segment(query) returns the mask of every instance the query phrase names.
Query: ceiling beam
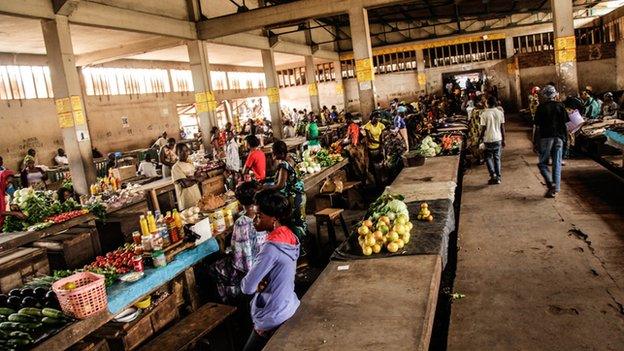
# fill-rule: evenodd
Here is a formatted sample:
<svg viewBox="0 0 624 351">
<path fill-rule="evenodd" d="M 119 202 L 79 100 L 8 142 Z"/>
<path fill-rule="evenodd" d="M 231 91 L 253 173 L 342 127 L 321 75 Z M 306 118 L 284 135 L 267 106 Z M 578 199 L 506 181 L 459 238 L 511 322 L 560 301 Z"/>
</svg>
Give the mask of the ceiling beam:
<svg viewBox="0 0 624 351">
<path fill-rule="evenodd" d="M 325 50 L 320 50 L 313 52 L 309 46 L 277 39 L 276 43 L 272 46 L 270 45 L 267 37 L 246 33 L 239 33 L 209 40 L 206 41 L 217 44 L 261 50 L 266 49 L 272 49 L 276 52 L 302 56 L 311 55 L 317 58 L 327 60 L 336 60 L 340 57 L 337 52 Z"/>
<path fill-rule="evenodd" d="M 117 47 L 109 48 L 86 53 L 76 56 L 76 66 L 81 66 L 97 64 L 116 60 L 157 50 L 165 49 L 177 46 L 183 45 L 187 42 L 184 39 L 156 37 L 154 38 L 148 39 L 128 44 L 121 45 Z"/>
<path fill-rule="evenodd" d="M 65 16 L 69 16 L 76 8 L 81 0 L 52 0 L 53 6 L 53 7 L 55 14 Z"/>
<path fill-rule="evenodd" d="M 197 33 L 194 22 L 176 19 L 123 8 L 116 7 L 89 1 L 80 1 L 68 18 L 69 22 L 74 24 L 144 33 L 187 39 L 197 39 Z M 56 14 L 51 0 L 1 0 L 0 5 L 0 14 L 42 19 L 54 19 Z M 66 1 L 67 5 L 74 1 Z"/>
<path fill-rule="evenodd" d="M 367 9 L 398 4 L 408 2 L 405 0 L 342 0 L 338 1 L 316 0 L 300 0 L 285 4 L 254 9 L 247 12 L 227 15 L 213 18 L 202 21 L 197 24 L 199 39 L 212 39 L 224 36 L 263 28 L 275 24 L 317 18 L 328 17 L 348 12 L 349 8 L 356 6 L 361 6 Z"/>
</svg>

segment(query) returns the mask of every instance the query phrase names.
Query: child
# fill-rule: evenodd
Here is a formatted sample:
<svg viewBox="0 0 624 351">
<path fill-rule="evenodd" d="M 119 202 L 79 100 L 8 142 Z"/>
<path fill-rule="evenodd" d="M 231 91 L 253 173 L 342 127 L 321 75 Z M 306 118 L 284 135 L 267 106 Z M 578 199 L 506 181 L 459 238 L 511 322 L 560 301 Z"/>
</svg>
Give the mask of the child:
<svg viewBox="0 0 624 351">
<path fill-rule="evenodd" d="M 137 172 L 138 175 L 142 175 L 147 177 L 149 178 L 158 177 L 158 173 L 157 173 L 155 165 L 152 162 L 152 156 L 148 153 L 147 153 L 144 160 L 140 162 Z"/>
<path fill-rule="evenodd" d="M 299 241 L 293 232 L 285 225 L 289 223 L 291 216 L 291 204 L 287 198 L 272 190 L 263 190 L 256 195 L 256 202 L 258 206 L 258 212 L 255 222 L 256 230 L 265 230 L 270 231 L 266 242 L 257 256 L 253 266 L 241 283 L 242 292 L 249 295 L 255 294 L 251 304 L 251 312 L 254 328 L 244 348 L 245 351 L 261 350 L 278 327 L 294 315 L 299 305 L 299 301 L 294 290 L 294 284 L 297 260 L 299 256 Z"/>
</svg>

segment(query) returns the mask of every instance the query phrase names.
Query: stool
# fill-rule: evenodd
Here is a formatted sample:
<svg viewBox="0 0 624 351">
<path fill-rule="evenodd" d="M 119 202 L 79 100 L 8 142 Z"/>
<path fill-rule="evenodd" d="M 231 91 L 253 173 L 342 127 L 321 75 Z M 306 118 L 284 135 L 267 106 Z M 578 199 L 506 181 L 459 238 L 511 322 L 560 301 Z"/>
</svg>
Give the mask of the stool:
<svg viewBox="0 0 624 351">
<path fill-rule="evenodd" d="M 316 220 L 317 246 L 320 252 L 321 245 L 320 240 L 321 242 L 321 226 L 324 222 L 327 226 L 328 230 L 328 236 L 332 247 L 337 247 L 336 232 L 335 234 L 334 223 L 338 218 L 339 220 L 346 239 L 349 235 L 347 226 L 345 221 L 342 215 L 343 209 L 337 208 L 327 208 L 322 210 L 315 213 Z"/>
</svg>

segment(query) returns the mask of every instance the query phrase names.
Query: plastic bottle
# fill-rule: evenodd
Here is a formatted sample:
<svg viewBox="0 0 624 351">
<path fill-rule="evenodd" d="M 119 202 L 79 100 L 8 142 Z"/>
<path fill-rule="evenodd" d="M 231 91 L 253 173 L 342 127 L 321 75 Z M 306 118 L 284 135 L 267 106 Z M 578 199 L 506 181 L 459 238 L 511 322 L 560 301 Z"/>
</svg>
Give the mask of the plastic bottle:
<svg viewBox="0 0 624 351">
<path fill-rule="evenodd" d="M 140 224 L 141 234 L 144 236 L 146 236 L 150 234 L 148 223 L 147 219 L 146 219 L 145 215 L 141 215 L 140 218 Z"/>
<path fill-rule="evenodd" d="M 182 220 L 176 208 L 173 211 L 173 217 L 175 222 L 175 226 L 178 230 L 178 240 L 181 240 L 184 236 L 184 228 L 182 222 Z"/>
<path fill-rule="evenodd" d="M 148 210 L 147 219 L 149 233 L 153 233 L 157 232 L 157 228 L 155 218 L 152 212 Z"/>
<path fill-rule="evenodd" d="M 169 234 L 171 243 L 175 243 L 179 241 L 179 232 L 177 227 L 176 226 L 175 220 L 173 216 L 168 211 L 165 217 L 165 223 L 167 227 Z"/>
</svg>

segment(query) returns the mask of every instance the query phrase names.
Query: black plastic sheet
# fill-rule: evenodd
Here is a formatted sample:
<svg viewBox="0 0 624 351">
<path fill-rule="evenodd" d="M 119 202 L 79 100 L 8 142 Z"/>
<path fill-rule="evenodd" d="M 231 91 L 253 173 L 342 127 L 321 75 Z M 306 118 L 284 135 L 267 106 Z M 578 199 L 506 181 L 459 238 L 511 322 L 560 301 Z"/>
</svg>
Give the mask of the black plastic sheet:
<svg viewBox="0 0 624 351">
<path fill-rule="evenodd" d="M 450 233 L 455 230 L 455 220 L 453 204 L 451 200 L 447 199 L 434 200 L 426 201 L 430 211 L 434 218 L 433 222 L 426 222 L 417 220 L 421 202 L 406 203 L 410 214 L 410 220 L 413 224 L 409 243 L 395 253 L 391 253 L 384 249 L 379 253 L 368 256 L 363 256 L 361 247 L 358 242 L 358 233 L 354 232 L 336 249 L 331 258 L 333 260 L 348 260 L 378 258 L 409 255 L 434 254 L 439 254 L 442 258 L 443 267 L 447 263 L 449 239 Z"/>
</svg>

